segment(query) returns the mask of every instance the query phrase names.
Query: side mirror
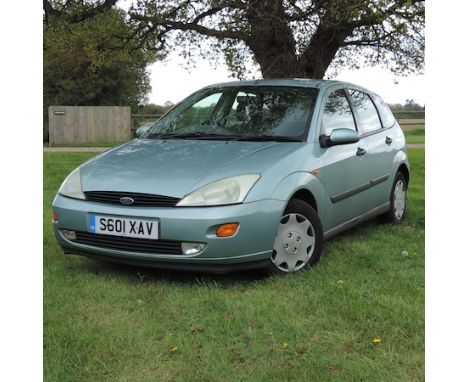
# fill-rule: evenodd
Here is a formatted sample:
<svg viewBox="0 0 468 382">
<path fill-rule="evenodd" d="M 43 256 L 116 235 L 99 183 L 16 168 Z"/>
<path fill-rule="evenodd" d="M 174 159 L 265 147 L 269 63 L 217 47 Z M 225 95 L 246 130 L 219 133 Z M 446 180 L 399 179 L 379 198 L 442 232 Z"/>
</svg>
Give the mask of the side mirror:
<svg viewBox="0 0 468 382">
<path fill-rule="evenodd" d="M 340 128 L 332 131 L 332 133 L 328 136 L 323 133 L 320 137 L 320 143 L 322 147 L 329 147 L 337 145 L 342 145 L 346 144 L 355 143 L 360 140 L 359 135 L 355 130 L 348 129 L 344 128 Z"/>
<path fill-rule="evenodd" d="M 136 137 L 139 138 L 145 134 L 151 127 L 153 125 L 145 125 L 138 127 L 135 133 Z"/>
</svg>

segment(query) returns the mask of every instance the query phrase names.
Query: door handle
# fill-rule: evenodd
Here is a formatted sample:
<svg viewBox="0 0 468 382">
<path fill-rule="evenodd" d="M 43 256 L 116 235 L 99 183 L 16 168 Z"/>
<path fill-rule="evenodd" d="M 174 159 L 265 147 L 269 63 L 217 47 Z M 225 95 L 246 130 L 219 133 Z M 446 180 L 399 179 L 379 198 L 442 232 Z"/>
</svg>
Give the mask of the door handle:
<svg viewBox="0 0 468 382">
<path fill-rule="evenodd" d="M 393 141 L 392 138 L 387 136 L 385 140 L 385 143 L 388 145 L 390 145 L 392 142 Z"/>
<path fill-rule="evenodd" d="M 357 156 L 361 156 L 365 155 L 367 151 L 364 149 L 360 147 L 358 147 L 356 154 Z"/>
</svg>

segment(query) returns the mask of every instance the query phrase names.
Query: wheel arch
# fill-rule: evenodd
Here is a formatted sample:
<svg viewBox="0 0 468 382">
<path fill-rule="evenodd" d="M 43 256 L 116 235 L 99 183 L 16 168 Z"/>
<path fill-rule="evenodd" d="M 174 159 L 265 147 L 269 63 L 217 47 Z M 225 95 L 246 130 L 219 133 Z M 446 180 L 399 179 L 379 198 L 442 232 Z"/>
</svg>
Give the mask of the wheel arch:
<svg viewBox="0 0 468 382">
<path fill-rule="evenodd" d="M 290 200 L 293 199 L 298 199 L 303 201 L 307 203 L 312 206 L 312 207 L 318 214 L 318 209 L 317 202 L 313 194 L 309 189 L 305 188 L 302 188 L 298 190 L 291 196 Z"/>
<path fill-rule="evenodd" d="M 405 178 L 407 186 L 408 186 L 410 178 L 410 175 L 408 165 L 407 167 L 406 163 L 403 163 L 398 167 L 397 172 L 401 172 Z"/>
<path fill-rule="evenodd" d="M 396 175 L 399 171 L 403 174 L 408 185 L 410 178 L 410 167 L 409 165 L 407 153 L 403 150 L 399 150 L 394 157 L 392 167 L 393 165 L 393 177 L 392 182 Z"/>
</svg>

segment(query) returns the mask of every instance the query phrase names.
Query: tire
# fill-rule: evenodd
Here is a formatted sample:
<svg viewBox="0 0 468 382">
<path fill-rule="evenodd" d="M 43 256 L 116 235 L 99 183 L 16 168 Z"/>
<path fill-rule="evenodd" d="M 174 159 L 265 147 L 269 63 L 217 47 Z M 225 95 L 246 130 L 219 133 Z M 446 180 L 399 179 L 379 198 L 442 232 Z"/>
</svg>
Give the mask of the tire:
<svg viewBox="0 0 468 382">
<path fill-rule="evenodd" d="M 309 267 L 316 263 L 319 259 L 323 250 L 323 229 L 319 218 L 315 210 L 307 203 L 298 199 L 292 199 L 288 204 L 279 223 L 270 264 L 267 270 L 269 274 L 278 274 L 283 275 L 300 271 Z"/>
<path fill-rule="evenodd" d="M 379 220 L 383 223 L 400 224 L 403 220 L 406 212 L 407 200 L 407 182 L 405 176 L 401 172 L 397 172 L 394 180 L 392 189 L 390 197 L 390 209 L 385 213 L 379 216 Z"/>
</svg>

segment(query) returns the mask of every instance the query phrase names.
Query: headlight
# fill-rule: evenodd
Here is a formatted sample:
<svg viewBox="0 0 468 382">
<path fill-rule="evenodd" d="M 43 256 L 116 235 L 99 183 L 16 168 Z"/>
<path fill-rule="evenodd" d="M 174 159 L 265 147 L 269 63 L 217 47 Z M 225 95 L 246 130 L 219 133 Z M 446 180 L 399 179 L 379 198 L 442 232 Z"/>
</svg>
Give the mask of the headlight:
<svg viewBox="0 0 468 382">
<path fill-rule="evenodd" d="M 62 195 L 72 198 L 81 199 L 86 199 L 82 191 L 80 169 L 78 168 L 71 173 L 67 177 L 62 184 L 58 192 Z"/>
<path fill-rule="evenodd" d="M 223 179 L 207 185 L 191 193 L 183 198 L 176 206 L 202 206 L 223 205 L 241 203 L 245 198 L 247 194 L 260 177 L 260 174 L 247 174 Z"/>
</svg>

